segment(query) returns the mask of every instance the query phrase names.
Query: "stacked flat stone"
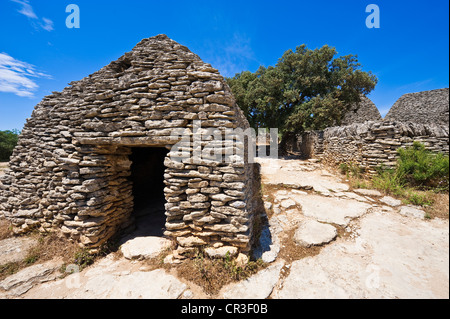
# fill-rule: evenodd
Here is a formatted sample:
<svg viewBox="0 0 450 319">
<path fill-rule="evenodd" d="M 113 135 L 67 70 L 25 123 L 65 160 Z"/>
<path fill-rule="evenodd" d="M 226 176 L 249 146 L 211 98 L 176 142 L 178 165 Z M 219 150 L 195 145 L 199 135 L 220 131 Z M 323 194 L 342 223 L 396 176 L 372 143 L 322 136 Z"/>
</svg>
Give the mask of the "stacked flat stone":
<svg viewBox="0 0 450 319">
<path fill-rule="evenodd" d="M 445 88 L 441 89 L 433 90 L 406 94 L 399 98 L 386 116 L 384 120 L 393 121 L 412 122 L 424 124 L 430 124 L 449 125 L 449 88 Z"/>
<path fill-rule="evenodd" d="M 328 128 L 324 131 L 324 144 L 323 159 L 332 164 L 351 162 L 365 168 L 369 173 L 374 174 L 378 166 L 383 165 L 386 167 L 395 167 L 398 156 L 397 149 L 411 146 L 415 140 L 416 141 L 424 144 L 426 148 L 434 152 L 439 153 L 449 154 L 449 127 L 446 125 L 440 125 L 409 123 L 389 121 L 369 121 L 369 122 L 338 127 Z"/>
<path fill-rule="evenodd" d="M 300 134 L 293 135 L 286 137 L 282 145 L 282 151 L 292 154 L 300 156 L 303 158 L 321 158 L 323 151 L 323 131 L 307 131 Z M 357 123 L 364 123 L 368 121 L 381 121 L 382 117 L 378 109 L 370 99 L 364 95 L 361 95 L 361 99 L 359 103 L 354 103 L 345 114 L 341 122 L 341 126 L 345 126 Z"/>
<path fill-rule="evenodd" d="M 228 86 L 219 72 L 183 46 L 162 35 L 141 41 L 133 50 L 90 76 L 71 84 L 61 92 L 55 92 L 39 103 L 26 123 L 10 162 L 10 168 L 2 178 L 0 185 L 0 210 L 13 224 L 17 234 L 35 228 L 45 231 L 60 230 L 84 247 L 97 248 L 121 229 L 130 225 L 133 208 L 132 183 L 129 178 L 131 162 L 129 158 L 132 147 L 165 147 L 170 151 L 165 161 L 166 235 L 174 239 L 180 247 L 188 249 L 200 245 L 215 246 L 232 245 L 245 252 L 250 249 L 253 230 L 253 206 L 256 200 L 253 180 L 254 166 L 239 158 L 234 164 L 201 158 L 201 162 L 191 160 L 182 162 L 172 160 L 172 148 L 182 137 L 171 134 L 177 129 L 184 137 L 193 135 L 193 121 L 201 120 L 202 129 L 213 128 L 221 131 L 236 128 L 246 129 L 249 125 L 236 103 Z M 210 142 L 201 142 L 200 150 L 208 150 Z M 244 146 L 226 142 L 224 147 L 239 148 Z M 187 144 L 185 149 L 192 152 L 193 144 Z"/>
<path fill-rule="evenodd" d="M 374 103 L 370 99 L 364 95 L 361 96 L 361 101 L 352 105 L 349 111 L 345 114 L 343 119 L 341 123 L 341 126 L 351 125 L 357 123 L 364 123 L 367 121 L 379 121 L 383 119 L 378 109 Z"/>
</svg>

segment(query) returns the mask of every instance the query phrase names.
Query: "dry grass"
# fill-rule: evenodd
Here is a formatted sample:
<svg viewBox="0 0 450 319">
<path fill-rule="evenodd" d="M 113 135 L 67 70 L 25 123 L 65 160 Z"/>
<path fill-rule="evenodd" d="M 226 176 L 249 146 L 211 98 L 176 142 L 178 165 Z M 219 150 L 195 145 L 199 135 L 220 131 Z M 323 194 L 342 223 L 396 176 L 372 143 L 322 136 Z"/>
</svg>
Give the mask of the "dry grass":
<svg viewBox="0 0 450 319">
<path fill-rule="evenodd" d="M 218 293 L 222 287 L 233 282 L 237 282 L 245 279 L 256 273 L 267 266 L 262 261 L 250 262 L 243 267 L 238 267 L 233 259 L 225 258 L 208 258 L 201 250 L 197 250 L 195 254 L 190 258 L 185 259 L 181 264 L 176 266 L 176 270 L 177 276 L 194 283 L 202 288 L 205 293 L 212 296 Z"/>
<path fill-rule="evenodd" d="M 66 263 L 72 262 L 74 255 L 80 250 L 77 244 L 71 242 L 63 236 L 57 233 L 51 233 L 43 235 L 42 234 L 38 235 L 38 245 L 33 248 L 29 251 L 29 258 L 35 258 L 36 261 L 43 262 L 51 260 L 55 258 L 60 258 Z"/>
<path fill-rule="evenodd" d="M 309 257 L 315 256 L 319 254 L 323 246 L 312 246 L 308 248 L 302 246 L 295 243 L 294 238 L 293 240 L 296 229 L 295 227 L 294 229 L 288 230 L 285 234 L 281 239 L 281 248 L 278 257 L 284 260 L 289 264 L 294 261 Z"/>
<path fill-rule="evenodd" d="M 428 217 L 433 218 L 449 219 L 449 194 L 447 193 L 433 193 L 431 196 L 433 203 L 431 206 L 424 207 Z"/>
<path fill-rule="evenodd" d="M 11 223 L 5 219 L 0 219 L 0 240 L 1 240 L 12 237 L 13 236 L 12 227 Z"/>
<path fill-rule="evenodd" d="M 69 241 L 63 236 L 56 233 L 43 234 L 32 234 L 29 236 L 36 238 L 37 245 L 29 249 L 26 256 L 22 261 L 0 265 L 0 280 L 1 280 L 27 267 L 37 263 L 42 263 L 54 259 L 60 259 L 65 264 L 74 263 L 74 257 L 80 249 L 76 244 Z"/>
<path fill-rule="evenodd" d="M 404 187 L 398 194 L 394 194 L 392 191 L 388 191 L 379 187 L 375 187 L 373 181 L 369 177 L 361 175 L 356 177 L 349 174 L 346 175 L 347 181 L 350 187 L 349 191 L 352 191 L 357 188 L 375 189 L 386 195 L 392 196 L 401 200 L 406 205 L 410 204 L 423 207 L 427 214 L 427 218 L 434 218 L 449 219 L 449 192 L 438 192 L 431 190 L 420 190 L 410 187 Z M 329 169 L 333 171 L 338 176 L 344 176 L 337 166 L 331 166 Z M 377 202 L 381 205 L 385 205 L 382 202 Z"/>
</svg>

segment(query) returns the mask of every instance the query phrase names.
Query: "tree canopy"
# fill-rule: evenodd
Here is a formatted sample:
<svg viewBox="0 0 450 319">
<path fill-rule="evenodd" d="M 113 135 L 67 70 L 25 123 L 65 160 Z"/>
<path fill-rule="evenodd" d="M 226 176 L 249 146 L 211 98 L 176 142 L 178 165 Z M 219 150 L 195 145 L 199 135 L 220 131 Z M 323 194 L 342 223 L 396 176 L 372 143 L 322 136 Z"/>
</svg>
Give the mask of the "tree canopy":
<svg viewBox="0 0 450 319">
<path fill-rule="evenodd" d="M 14 149 L 17 144 L 18 140 L 18 136 L 19 132 L 16 130 L 12 131 L 0 131 L 0 162 L 3 161 L 9 161 L 10 156 L 11 156 Z"/>
<path fill-rule="evenodd" d="M 286 51 L 275 66 L 261 67 L 254 73 L 247 71 L 242 72 L 227 80 L 239 105 L 244 112 L 252 127 L 256 128 L 278 128 L 281 134 L 296 133 L 308 130 L 316 130 L 339 124 L 353 103 L 358 103 L 362 94 L 368 94 L 374 89 L 378 79 L 370 72 L 362 71 L 356 55 L 349 55 L 338 57 L 336 49 L 328 46 L 313 50 L 308 49 L 305 44 L 297 47 L 295 52 L 291 50 Z"/>
</svg>

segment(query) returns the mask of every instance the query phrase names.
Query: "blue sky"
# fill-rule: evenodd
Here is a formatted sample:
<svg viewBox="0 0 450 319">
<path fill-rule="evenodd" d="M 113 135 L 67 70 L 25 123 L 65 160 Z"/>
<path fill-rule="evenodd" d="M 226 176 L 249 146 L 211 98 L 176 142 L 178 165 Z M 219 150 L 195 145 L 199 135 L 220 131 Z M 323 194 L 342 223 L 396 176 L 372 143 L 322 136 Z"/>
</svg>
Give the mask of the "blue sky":
<svg viewBox="0 0 450 319">
<path fill-rule="evenodd" d="M 0 130 L 21 129 L 37 103 L 45 96 L 54 91 L 61 91 L 69 82 L 79 80 L 98 70 L 132 49 L 142 39 L 163 33 L 185 46 L 218 69 L 226 77 L 245 70 L 255 71 L 260 65 L 274 65 L 284 52 L 304 43 L 312 49 L 328 44 L 336 48 L 339 55 L 357 54 L 364 69 L 377 75 L 379 83 L 370 97 L 384 115 L 398 98 L 406 93 L 449 87 L 449 2 L 445 0 L 411 1 L 399 0 L 329 0 L 303 1 L 299 0 L 257 1 L 174 1 L 132 0 L 125 1 L 103 0 L 0 0 Z M 73 3 L 80 7 L 80 29 L 66 28 L 66 6 Z M 380 7 L 380 29 L 366 28 L 366 6 L 373 3 Z"/>
</svg>

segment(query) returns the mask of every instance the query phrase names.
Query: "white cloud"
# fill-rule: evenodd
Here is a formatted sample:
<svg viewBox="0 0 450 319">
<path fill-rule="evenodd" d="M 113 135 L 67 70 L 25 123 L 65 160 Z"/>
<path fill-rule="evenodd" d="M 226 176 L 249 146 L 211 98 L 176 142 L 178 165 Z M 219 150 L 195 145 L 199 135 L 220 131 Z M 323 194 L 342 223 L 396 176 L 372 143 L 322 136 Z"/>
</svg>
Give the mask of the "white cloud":
<svg viewBox="0 0 450 319">
<path fill-rule="evenodd" d="M 22 8 L 18 12 L 32 19 L 38 19 L 37 15 L 35 14 L 33 9 L 28 0 L 22 0 L 24 1 L 18 0 L 11 0 L 11 1 L 22 5 Z"/>
<path fill-rule="evenodd" d="M 36 29 L 41 28 L 49 32 L 54 30 L 53 25 L 54 24 L 52 20 L 45 18 L 40 19 L 36 14 L 33 9 L 31 5 L 29 0 L 10 0 L 13 2 L 17 3 L 21 5 L 21 9 L 17 11 L 22 14 L 28 18 L 32 26 Z"/>
<path fill-rule="evenodd" d="M 45 18 L 42 18 L 43 22 L 43 24 L 41 24 L 41 27 L 45 30 L 49 31 L 53 31 L 54 30 L 53 25 L 53 21 L 49 19 Z"/>
<path fill-rule="evenodd" d="M 37 78 L 51 78 L 51 76 L 41 72 L 37 72 L 34 66 L 28 63 L 17 60 L 5 53 L 0 53 L 0 92 L 12 93 L 22 97 L 34 97 L 34 92 L 38 89 L 38 85 L 33 80 Z"/>
<path fill-rule="evenodd" d="M 251 46 L 251 40 L 244 34 L 236 32 L 228 41 L 211 43 L 204 60 L 209 62 L 213 67 L 217 68 L 222 75 L 227 77 L 231 77 L 243 71 L 248 70 L 250 64 L 258 61 Z"/>
</svg>

